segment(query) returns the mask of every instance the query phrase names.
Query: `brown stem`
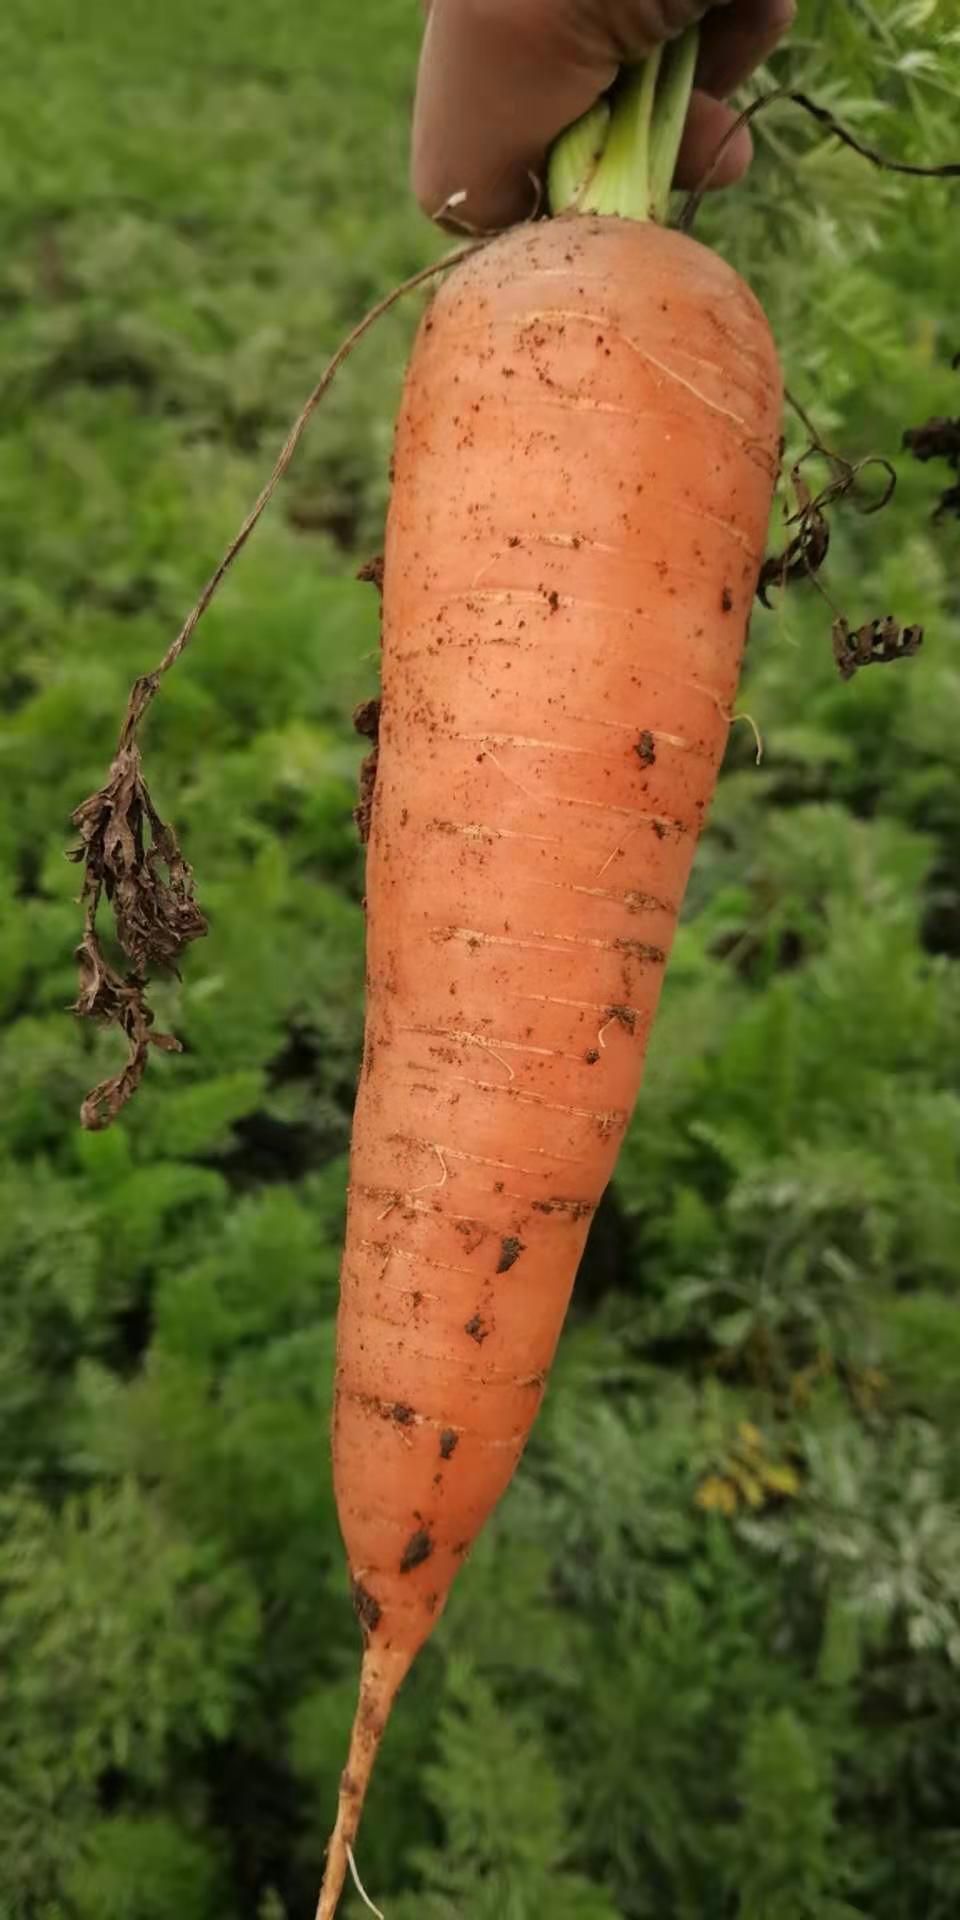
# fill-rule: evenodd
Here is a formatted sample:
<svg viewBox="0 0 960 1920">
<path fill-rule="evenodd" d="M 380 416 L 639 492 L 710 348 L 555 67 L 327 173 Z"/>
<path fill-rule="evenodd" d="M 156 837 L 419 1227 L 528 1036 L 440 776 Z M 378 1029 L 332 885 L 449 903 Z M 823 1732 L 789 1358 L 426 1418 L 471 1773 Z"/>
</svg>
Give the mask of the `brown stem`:
<svg viewBox="0 0 960 1920">
<path fill-rule="evenodd" d="M 131 689 L 115 755 L 105 786 L 82 803 L 71 816 L 82 840 L 67 856 L 83 865 L 84 930 L 77 954 L 81 990 L 72 1012 L 121 1026 L 128 1041 L 128 1058 L 121 1071 L 98 1085 L 83 1104 L 80 1119 L 88 1129 L 109 1125 L 136 1090 L 143 1076 L 151 1047 L 172 1051 L 180 1050 L 174 1036 L 156 1033 L 145 992 L 148 973 L 157 966 L 175 971 L 187 943 L 207 933 L 206 921 L 193 895 L 193 874 L 181 851 L 174 830 L 159 817 L 143 775 L 137 732 L 162 680 L 184 650 L 228 569 L 250 536 L 290 464 L 306 426 L 339 369 L 360 339 L 402 296 L 451 268 L 488 242 L 480 240 L 457 250 L 406 279 L 378 302 L 341 343 L 294 422 L 267 481 L 181 629 L 156 669 L 138 678 Z M 113 909 L 118 939 L 132 970 L 124 976 L 111 966 L 97 937 L 96 918 L 104 892 Z"/>
<path fill-rule="evenodd" d="M 170 670 L 187 646 L 198 623 L 227 572 L 255 528 L 291 462 L 306 427 L 341 366 L 368 331 L 400 298 L 459 263 L 490 242 L 481 238 L 427 266 L 400 283 L 371 308 L 340 344 L 292 425 L 268 479 L 159 665 L 152 672 L 140 677 L 131 690 L 117 750 L 129 745 L 165 674 Z"/>
<path fill-rule="evenodd" d="M 789 388 L 785 387 L 784 396 L 786 402 L 804 427 L 809 436 L 812 448 L 820 450 L 823 446 L 820 436 L 807 411 Z M 828 458 L 834 457 L 828 453 Z"/>
<path fill-rule="evenodd" d="M 784 388 L 784 399 L 808 432 L 810 444 L 793 465 L 794 478 L 810 458 L 818 456 L 827 462 L 834 471 L 834 478 L 809 505 L 816 509 L 826 504 L 838 495 L 844 496 L 854 490 L 860 477 L 871 468 L 880 468 L 885 476 L 885 485 L 877 498 L 859 506 L 865 516 L 880 511 L 889 504 L 897 487 L 897 474 L 892 462 L 882 454 L 869 454 L 854 463 L 825 443 L 806 409 L 789 388 Z"/>
<path fill-rule="evenodd" d="M 737 134 L 769 106 L 779 101 L 787 100 L 799 106 L 842 142 L 871 164 L 882 170 L 923 178 L 960 178 L 960 162 L 925 166 L 892 159 L 858 138 L 830 111 L 804 92 L 787 88 L 777 88 L 753 100 L 735 120 L 719 143 L 703 176 L 687 197 L 677 223 L 681 231 L 690 232 L 705 193 L 718 168 L 721 158 Z"/>
</svg>

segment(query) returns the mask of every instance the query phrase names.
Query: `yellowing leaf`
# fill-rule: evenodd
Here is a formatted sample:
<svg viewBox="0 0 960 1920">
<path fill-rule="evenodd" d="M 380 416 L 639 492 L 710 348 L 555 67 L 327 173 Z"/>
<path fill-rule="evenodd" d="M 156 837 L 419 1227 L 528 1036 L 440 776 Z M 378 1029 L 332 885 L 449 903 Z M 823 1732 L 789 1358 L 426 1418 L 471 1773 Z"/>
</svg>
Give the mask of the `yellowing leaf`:
<svg viewBox="0 0 960 1920">
<path fill-rule="evenodd" d="M 764 1467 L 762 1474 L 763 1483 L 768 1492 L 779 1494 L 785 1497 L 796 1497 L 800 1491 L 800 1479 L 794 1468 L 787 1464 L 771 1464 Z"/>
<path fill-rule="evenodd" d="M 731 1463 L 731 1472 L 741 1496 L 754 1511 L 764 1505 L 764 1492 L 762 1483 L 755 1473 L 748 1470 L 738 1462 Z"/>
<path fill-rule="evenodd" d="M 698 1488 L 695 1496 L 696 1504 L 704 1511 L 720 1512 L 728 1516 L 735 1514 L 738 1502 L 736 1489 L 730 1481 L 717 1474 L 711 1474 L 705 1478 Z"/>
</svg>

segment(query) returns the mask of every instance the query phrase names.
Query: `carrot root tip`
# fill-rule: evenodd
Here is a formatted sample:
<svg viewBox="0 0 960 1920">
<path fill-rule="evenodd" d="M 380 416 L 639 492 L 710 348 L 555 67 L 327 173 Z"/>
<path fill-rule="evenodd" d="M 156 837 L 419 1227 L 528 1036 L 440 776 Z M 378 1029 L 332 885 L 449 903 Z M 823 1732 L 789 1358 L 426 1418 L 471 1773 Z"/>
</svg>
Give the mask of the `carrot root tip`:
<svg viewBox="0 0 960 1920">
<path fill-rule="evenodd" d="M 413 1659 L 413 1651 L 390 1651 L 369 1643 L 362 1658 L 358 1701 L 351 1734 L 347 1765 L 341 1777 L 336 1820 L 327 1851 L 326 1866 L 314 1920 L 333 1920 L 348 1872 L 369 1909 L 376 1914 L 380 1913 L 362 1889 L 351 1850 L 357 1834 L 366 1793 L 393 1701 Z"/>
</svg>

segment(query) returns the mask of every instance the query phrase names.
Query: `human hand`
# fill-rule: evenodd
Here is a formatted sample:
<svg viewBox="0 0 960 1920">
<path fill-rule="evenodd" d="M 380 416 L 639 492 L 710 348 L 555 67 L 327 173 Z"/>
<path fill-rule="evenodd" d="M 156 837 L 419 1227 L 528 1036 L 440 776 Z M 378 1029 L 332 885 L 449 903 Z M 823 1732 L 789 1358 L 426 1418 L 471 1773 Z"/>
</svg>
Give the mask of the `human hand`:
<svg viewBox="0 0 960 1920">
<path fill-rule="evenodd" d="M 532 213 L 535 195 L 530 178 L 543 179 L 546 152 L 553 140 L 611 85 L 621 64 L 637 61 L 696 22 L 702 21 L 697 81 L 677 168 L 678 185 L 696 187 L 737 115 L 725 100 L 773 50 L 795 18 L 796 0 L 610 0 L 425 0 L 428 16 L 419 69 L 412 144 L 412 180 L 417 200 L 430 217 L 438 217 L 457 195 L 457 218 L 481 231 L 504 227 Z M 726 148 L 710 184 L 717 187 L 732 184 L 746 172 L 753 151 L 750 133 L 743 127 Z"/>
</svg>

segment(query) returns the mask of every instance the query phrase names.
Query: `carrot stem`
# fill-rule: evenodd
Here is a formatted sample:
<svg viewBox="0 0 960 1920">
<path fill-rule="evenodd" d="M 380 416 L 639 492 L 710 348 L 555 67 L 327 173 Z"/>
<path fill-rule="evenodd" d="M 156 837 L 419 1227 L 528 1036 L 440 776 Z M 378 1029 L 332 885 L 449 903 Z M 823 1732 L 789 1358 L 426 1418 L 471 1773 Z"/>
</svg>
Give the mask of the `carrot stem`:
<svg viewBox="0 0 960 1920">
<path fill-rule="evenodd" d="M 658 48 L 640 66 L 623 69 L 613 96 L 610 122 L 604 149 L 594 175 L 580 203 L 581 210 L 642 220 L 651 218 L 650 152 L 657 84 L 664 49 Z"/>
<path fill-rule="evenodd" d="M 672 182 L 692 87 L 699 41 L 698 29 L 692 28 L 668 47 L 659 47 L 641 64 L 623 69 L 611 92 L 569 128 L 554 145 L 548 165 L 548 192 L 551 213 L 576 210 L 667 223 Z"/>
<path fill-rule="evenodd" d="M 569 127 L 554 143 L 548 162 L 548 199 L 550 211 L 555 214 L 579 206 L 579 196 L 593 177 L 604 150 L 611 119 L 611 105 L 605 96 Z"/>
<path fill-rule="evenodd" d="M 668 221 L 673 180 L 692 92 L 699 45 L 699 31 L 694 27 L 665 49 L 656 95 L 650 138 L 649 175 L 651 218 L 664 225 Z"/>
</svg>

